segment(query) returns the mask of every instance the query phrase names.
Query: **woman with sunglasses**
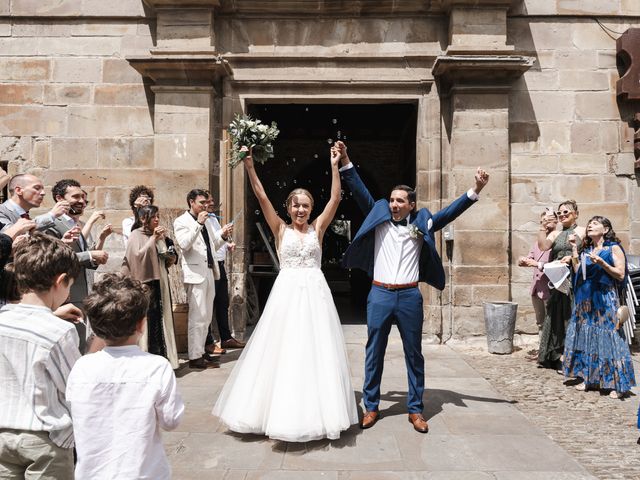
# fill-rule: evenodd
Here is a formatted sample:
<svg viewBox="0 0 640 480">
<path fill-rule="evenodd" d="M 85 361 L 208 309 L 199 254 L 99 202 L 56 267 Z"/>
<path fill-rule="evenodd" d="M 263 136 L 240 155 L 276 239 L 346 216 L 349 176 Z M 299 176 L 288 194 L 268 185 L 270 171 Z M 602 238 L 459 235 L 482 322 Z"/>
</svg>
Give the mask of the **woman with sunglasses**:
<svg viewBox="0 0 640 480">
<path fill-rule="evenodd" d="M 578 378 L 584 380 L 575 388 L 582 391 L 593 389 L 609 390 L 611 398 L 623 398 L 635 384 L 634 370 L 629 348 L 620 321 L 617 317 L 617 311 L 620 306 L 618 288 L 626 279 L 626 256 L 608 218 L 594 215 L 587 224 L 587 235 L 583 243 L 583 254 L 578 256 L 578 242 L 575 236 L 570 236 L 569 241 L 573 248 L 574 284 L 575 307 L 566 333 L 563 367 L 565 377 Z"/>
<path fill-rule="evenodd" d="M 546 314 L 540 334 L 540 347 L 538 357 L 538 363 L 545 368 L 554 368 L 561 374 L 561 359 L 564 349 L 565 327 L 571 317 L 573 300 L 570 286 L 567 290 L 552 289 L 546 308 Z M 569 241 L 569 236 L 574 235 L 578 238 L 578 245 L 585 234 L 585 228 L 577 226 L 576 222 L 579 215 L 577 203 L 573 200 L 566 200 L 560 204 L 556 213 L 562 229 L 548 233 L 545 227 L 541 224 L 538 234 L 538 247 L 542 250 L 551 249 L 550 261 L 558 260 L 569 266 L 571 264 L 572 246 Z"/>
</svg>

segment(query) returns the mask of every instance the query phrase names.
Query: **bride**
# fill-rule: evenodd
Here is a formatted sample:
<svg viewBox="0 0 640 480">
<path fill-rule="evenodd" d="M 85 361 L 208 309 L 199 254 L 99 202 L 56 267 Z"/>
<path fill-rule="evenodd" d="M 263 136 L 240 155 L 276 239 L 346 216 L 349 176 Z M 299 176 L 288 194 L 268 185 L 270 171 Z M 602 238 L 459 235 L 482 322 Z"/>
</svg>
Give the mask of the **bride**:
<svg viewBox="0 0 640 480">
<path fill-rule="evenodd" d="M 314 202 L 310 193 L 303 189 L 293 189 L 285 202 L 291 220 L 290 226 L 279 218 L 256 173 L 251 155 L 245 158 L 244 165 L 253 190 L 276 241 L 281 268 L 259 322 L 219 396 L 212 412 L 231 430 L 242 433 L 264 434 L 273 439 L 295 442 L 304 442 L 323 438 L 338 439 L 341 431 L 358 422 L 354 392 L 351 384 L 347 356 L 341 326 L 331 293 L 320 267 L 322 238 L 334 216 L 341 198 L 341 188 L 338 167 L 340 153 L 335 146 L 331 148 L 331 168 L 332 174 L 331 197 L 324 210 L 312 223 L 308 223 Z"/>
</svg>

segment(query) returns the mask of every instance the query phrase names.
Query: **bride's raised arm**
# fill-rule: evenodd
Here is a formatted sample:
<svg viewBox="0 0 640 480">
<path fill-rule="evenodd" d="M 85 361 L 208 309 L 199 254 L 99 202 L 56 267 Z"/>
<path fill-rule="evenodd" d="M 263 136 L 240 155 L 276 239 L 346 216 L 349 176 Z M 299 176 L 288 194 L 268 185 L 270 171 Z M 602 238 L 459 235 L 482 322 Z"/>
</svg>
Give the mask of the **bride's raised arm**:
<svg viewBox="0 0 640 480">
<path fill-rule="evenodd" d="M 286 226 L 285 222 L 279 217 L 271 202 L 267 196 L 263 186 L 256 173 L 253 160 L 250 151 L 249 154 L 243 161 L 252 189 L 259 203 L 264 216 L 275 238 L 278 240 L 281 228 Z"/>
<path fill-rule="evenodd" d="M 320 215 L 315 220 L 314 225 L 320 239 L 322 238 L 327 228 L 333 220 L 341 199 L 341 184 L 339 170 L 339 161 L 341 157 L 340 150 L 334 145 L 331 149 L 330 156 L 332 180 L 331 185 L 331 193 L 329 201 Z"/>
</svg>

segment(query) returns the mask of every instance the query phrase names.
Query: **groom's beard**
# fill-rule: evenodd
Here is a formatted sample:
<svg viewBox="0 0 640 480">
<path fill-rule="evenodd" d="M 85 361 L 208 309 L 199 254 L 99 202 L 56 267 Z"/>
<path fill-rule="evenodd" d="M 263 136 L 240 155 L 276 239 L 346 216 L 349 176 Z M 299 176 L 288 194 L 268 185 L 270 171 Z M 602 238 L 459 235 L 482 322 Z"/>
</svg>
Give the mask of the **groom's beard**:
<svg viewBox="0 0 640 480">
<path fill-rule="evenodd" d="M 72 203 L 74 204 L 70 204 L 69 212 L 69 215 L 78 216 L 82 215 L 86 206 L 80 203 Z"/>
</svg>

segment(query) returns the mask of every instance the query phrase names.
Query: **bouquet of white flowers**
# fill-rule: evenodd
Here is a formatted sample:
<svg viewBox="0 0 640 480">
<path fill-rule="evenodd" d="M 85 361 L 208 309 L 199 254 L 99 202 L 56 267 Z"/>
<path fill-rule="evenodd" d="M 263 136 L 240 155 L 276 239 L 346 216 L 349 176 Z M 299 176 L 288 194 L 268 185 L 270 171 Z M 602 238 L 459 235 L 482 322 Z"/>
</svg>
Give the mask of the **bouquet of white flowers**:
<svg viewBox="0 0 640 480">
<path fill-rule="evenodd" d="M 234 121 L 230 123 L 228 130 L 231 137 L 233 146 L 229 166 L 233 168 L 240 163 L 248 155 L 248 151 L 241 151 L 242 147 L 252 148 L 252 152 L 253 160 L 263 164 L 269 159 L 274 157 L 272 142 L 277 138 L 279 131 L 275 122 L 272 122 L 270 126 L 262 123 L 259 119 L 254 119 L 248 115 L 236 115 Z"/>
</svg>

